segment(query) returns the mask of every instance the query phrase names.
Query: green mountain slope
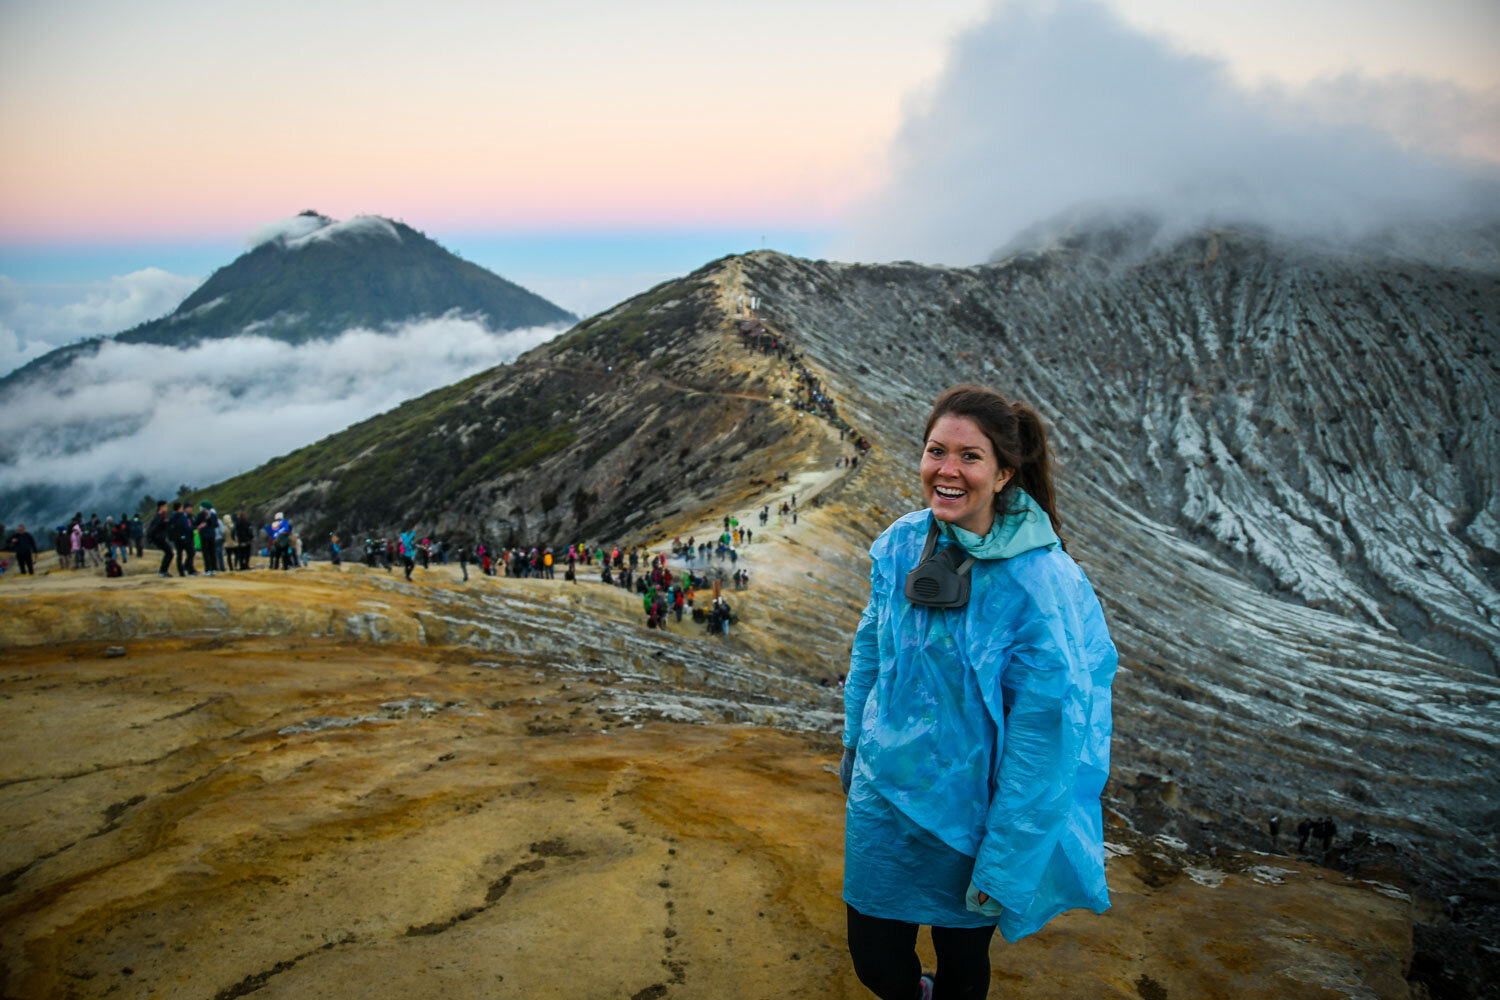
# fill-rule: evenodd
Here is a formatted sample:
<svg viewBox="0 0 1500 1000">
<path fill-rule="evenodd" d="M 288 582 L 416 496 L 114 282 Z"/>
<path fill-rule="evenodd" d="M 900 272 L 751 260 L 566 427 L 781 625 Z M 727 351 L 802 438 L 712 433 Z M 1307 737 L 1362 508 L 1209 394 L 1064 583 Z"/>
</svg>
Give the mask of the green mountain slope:
<svg viewBox="0 0 1500 1000">
<path fill-rule="evenodd" d="M 293 515 L 311 545 L 321 545 L 334 529 L 349 538 L 419 526 L 442 536 L 500 543 L 581 538 L 614 539 L 748 495 L 788 470 L 809 462 L 831 465 L 837 453 L 826 432 L 785 404 L 790 383 L 776 357 L 749 353 L 735 335 L 724 297 L 725 264 L 718 261 L 687 277 L 665 283 L 581 324 L 521 358 L 432 392 L 199 493 L 224 511 L 246 502 L 260 515 L 282 508 Z"/>
</svg>

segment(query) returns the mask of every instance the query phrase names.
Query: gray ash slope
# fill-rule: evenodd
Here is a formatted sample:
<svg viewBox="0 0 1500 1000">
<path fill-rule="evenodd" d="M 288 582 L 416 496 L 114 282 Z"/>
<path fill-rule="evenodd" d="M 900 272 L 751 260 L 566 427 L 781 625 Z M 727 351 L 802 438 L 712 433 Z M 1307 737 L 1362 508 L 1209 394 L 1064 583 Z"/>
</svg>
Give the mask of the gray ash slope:
<svg viewBox="0 0 1500 1000">
<path fill-rule="evenodd" d="M 1500 597 L 1496 591 L 1496 399 L 1500 399 L 1500 280 L 1492 273 L 1288 247 L 1227 230 L 1149 252 L 1095 253 L 1085 240 L 971 269 L 844 265 L 759 253 L 741 259 L 744 281 L 772 327 L 792 338 L 838 398 L 843 416 L 873 433 L 878 452 L 845 500 L 895 510 L 918 506 L 911 470 L 927 405 L 944 386 L 965 379 L 984 380 L 1040 407 L 1055 430 L 1066 537 L 1099 591 L 1123 659 L 1116 695 L 1115 774 L 1108 793 L 1124 815 L 1202 848 L 1224 844 L 1265 848 L 1264 821 L 1326 815 L 1404 850 L 1415 869 L 1457 880 L 1500 875 L 1491 840 L 1500 812 L 1494 757 L 1500 746 Z"/>
</svg>

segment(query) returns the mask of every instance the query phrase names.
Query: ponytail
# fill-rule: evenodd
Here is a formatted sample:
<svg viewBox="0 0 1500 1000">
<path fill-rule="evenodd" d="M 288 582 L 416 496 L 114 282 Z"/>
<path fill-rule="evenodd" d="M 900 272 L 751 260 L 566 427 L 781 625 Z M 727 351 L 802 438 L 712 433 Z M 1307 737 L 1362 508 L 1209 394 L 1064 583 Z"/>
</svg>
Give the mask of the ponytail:
<svg viewBox="0 0 1500 1000">
<path fill-rule="evenodd" d="M 1010 405 L 1015 416 L 1020 447 L 1020 461 L 1014 478 L 1048 515 L 1054 531 L 1062 541 L 1061 521 L 1056 511 L 1055 494 L 1051 476 L 1052 454 L 1041 417 L 1032 407 L 1016 401 Z"/>
</svg>

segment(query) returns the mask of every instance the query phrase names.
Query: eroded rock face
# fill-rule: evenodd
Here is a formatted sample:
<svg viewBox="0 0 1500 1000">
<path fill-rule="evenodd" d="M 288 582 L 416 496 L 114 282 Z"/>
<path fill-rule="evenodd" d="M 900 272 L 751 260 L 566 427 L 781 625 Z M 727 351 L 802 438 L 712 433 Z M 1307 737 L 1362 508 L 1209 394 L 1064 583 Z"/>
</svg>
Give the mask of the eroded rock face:
<svg viewBox="0 0 1500 1000">
<path fill-rule="evenodd" d="M 752 254 L 744 266 L 747 285 L 763 297 L 766 309 L 870 416 L 896 445 L 911 442 L 934 392 L 965 377 L 991 382 L 1040 406 L 1051 419 L 1070 488 L 1174 530 L 1267 592 L 1368 625 L 1490 675 L 1500 666 L 1500 597 L 1495 588 L 1500 540 L 1500 275 L 1349 254 L 1314 253 L 1228 232 L 1195 239 L 1143 259 L 1111 260 L 1064 248 L 977 268 L 862 267 Z"/>
<path fill-rule="evenodd" d="M 1500 617 L 1490 525 L 1495 516 L 1500 348 L 1500 279 L 1492 272 L 1277 246 L 1228 232 L 1149 254 L 1110 259 L 1067 247 L 971 269 L 841 265 L 753 253 L 741 261 L 744 288 L 760 297 L 770 325 L 797 343 L 839 400 L 841 412 L 882 446 L 839 497 L 857 511 L 919 507 L 912 470 L 925 409 L 942 388 L 965 379 L 991 383 L 1043 410 L 1059 456 L 1065 535 L 1099 591 L 1122 656 L 1115 703 L 1114 777 L 1106 794 L 1122 812 L 1192 844 L 1260 844 L 1268 818 L 1332 815 L 1340 826 L 1400 846 L 1408 870 L 1470 900 L 1465 912 L 1483 928 L 1500 928 L 1486 885 L 1500 875 L 1492 845 L 1500 692 L 1495 680 Z"/>
<path fill-rule="evenodd" d="M 968 377 L 992 382 L 1040 407 L 1051 421 L 1060 460 L 1064 531 L 1104 602 L 1124 666 L 1116 686 L 1116 796 L 1130 806 L 1131 774 L 1147 773 L 1181 783 L 1183 801 L 1168 831 L 1188 840 L 1246 837 L 1271 816 L 1334 815 L 1344 829 L 1363 829 L 1405 845 L 1456 875 L 1494 867 L 1486 819 L 1497 791 L 1491 760 L 1500 741 L 1500 687 L 1492 676 L 1500 599 L 1486 574 L 1485 519 L 1495 500 L 1494 400 L 1499 397 L 1500 284 L 1494 275 L 1289 252 L 1228 233 L 1124 264 L 1063 250 L 969 269 L 836 265 L 758 253 L 743 259 L 744 284 L 833 385 L 845 415 L 885 444 L 853 501 L 911 496 L 911 463 L 926 407 L 941 388 Z"/>
<path fill-rule="evenodd" d="M 816 713 L 838 696 L 808 685 L 801 708 L 816 724 L 801 734 L 789 728 L 796 693 L 756 698 L 728 689 L 755 683 L 767 648 L 750 623 L 728 638 L 646 632 L 609 588 L 542 581 L 488 581 L 465 588 L 451 570 L 432 570 L 415 585 L 326 569 L 197 581 L 54 579 L 4 597 L 7 626 L 49 641 L 8 650 L 0 718 L 8 737 L 0 774 L 0 919 L 5 996 L 293 997 L 865 997 L 845 954 L 837 745 Z M 1109 834 L 1112 911 L 1063 915 L 1036 937 L 994 949 L 996 988 L 1048 999 L 1099 996 L 1306 998 L 1346 995 L 1406 998 L 1413 904 L 1402 893 L 1281 856 L 1190 853 L 1179 843 L 1142 836 L 1117 819 Z M 108 600 L 130 608 L 140 626 L 121 657 L 109 658 L 83 608 Z M 716 679 L 647 672 L 657 651 L 690 666 L 718 659 L 741 665 Z M 539 629 L 536 645 L 513 647 L 500 623 Z M 746 726 L 723 709 L 735 703 L 774 713 Z"/>
</svg>

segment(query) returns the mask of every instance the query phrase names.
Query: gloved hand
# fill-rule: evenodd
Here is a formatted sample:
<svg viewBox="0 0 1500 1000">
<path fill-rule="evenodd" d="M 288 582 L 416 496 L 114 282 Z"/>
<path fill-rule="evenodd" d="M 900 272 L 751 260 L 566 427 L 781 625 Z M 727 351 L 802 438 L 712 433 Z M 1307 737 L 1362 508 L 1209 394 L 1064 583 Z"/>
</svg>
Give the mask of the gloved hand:
<svg viewBox="0 0 1500 1000">
<path fill-rule="evenodd" d="M 840 780 L 843 793 L 847 796 L 851 785 L 856 754 L 855 748 L 845 746 L 840 766 Z"/>
</svg>

